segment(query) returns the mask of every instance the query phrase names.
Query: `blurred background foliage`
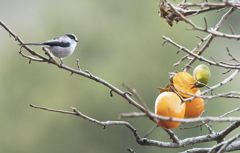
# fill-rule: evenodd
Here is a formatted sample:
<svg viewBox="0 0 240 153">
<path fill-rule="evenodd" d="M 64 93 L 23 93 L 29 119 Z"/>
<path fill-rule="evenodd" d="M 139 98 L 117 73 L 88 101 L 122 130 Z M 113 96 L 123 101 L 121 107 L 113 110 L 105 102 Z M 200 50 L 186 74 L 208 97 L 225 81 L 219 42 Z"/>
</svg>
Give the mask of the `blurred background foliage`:
<svg viewBox="0 0 240 153">
<path fill-rule="evenodd" d="M 73 33 L 78 37 L 79 42 L 73 55 L 64 60 L 64 64 L 77 69 L 75 60 L 79 58 L 81 70 L 88 70 L 93 74 L 107 81 L 122 90 L 127 90 L 121 85 L 124 83 L 137 90 L 150 109 L 154 112 L 154 103 L 158 93 L 157 87 L 164 87 L 169 81 L 167 72 L 180 71 L 186 62 L 176 67 L 172 67 L 185 53 L 176 54 L 177 48 L 167 43 L 163 46 L 162 34 L 169 37 L 177 43 L 192 50 L 200 40 L 194 36 L 206 37 L 206 33 L 184 30 L 191 27 L 184 22 L 174 23 L 173 27 L 169 27 L 164 19 L 158 17 L 158 1 L 117 0 L 103 0 L 99 1 L 79 0 L 66 1 L 62 0 L 54 0 L 50 1 L 44 0 L 38 1 L 24 0 L 20 1 L 14 0 L 0 0 L 0 19 L 25 42 L 41 42 L 68 33 Z M 108 88 L 96 82 L 77 75 L 70 76 L 70 73 L 50 64 L 33 62 L 29 65 L 27 59 L 21 57 L 18 53 L 19 49 L 18 42 L 14 41 L 4 29 L 0 27 L 0 98 L 0 152 L 9 153 L 17 152 L 48 153 L 56 152 L 60 153 L 97 152 L 112 152 L 119 153 L 126 152 L 129 147 L 138 152 L 159 152 L 163 151 L 174 152 L 182 151 L 194 147 L 210 147 L 216 142 L 203 143 L 176 149 L 168 149 L 138 145 L 131 131 L 123 126 L 107 126 L 104 131 L 102 127 L 75 116 L 67 115 L 40 110 L 29 107 L 29 104 L 58 109 L 71 111 L 70 107 L 74 106 L 87 115 L 102 121 L 111 120 L 118 120 L 119 113 L 139 111 L 119 96 L 113 93 L 113 97 L 110 97 Z M 226 49 L 227 46 L 235 57 L 239 57 L 239 41 L 220 38 L 215 38 L 203 56 L 209 59 L 209 54 L 217 60 L 230 61 Z M 219 116 L 239 106 L 239 100 L 219 98 L 206 103 L 204 116 Z M 213 11 L 190 19 L 199 26 L 204 26 L 203 17 L 207 18 L 209 27 L 214 27 L 221 17 L 227 10 L 217 13 Z M 148 130 L 155 124 L 147 118 L 139 118 L 135 119 L 127 119 L 138 131 L 141 136 L 145 135 Z M 240 21 L 236 10 L 222 26 L 221 31 L 230 33 L 229 24 L 239 33 Z M 203 131 L 199 129 L 181 130 L 177 128 L 173 130 L 181 139 L 209 133 L 204 126 Z M 211 66 L 212 76 L 209 85 L 215 85 L 231 74 L 221 75 L 227 70 Z M 226 85 L 218 89 L 214 93 L 232 90 L 238 90 L 240 82 L 238 77 Z M 159 127 L 149 138 L 162 141 L 169 142 L 169 136 Z M 212 127 L 217 132 L 227 127 L 230 123 L 213 123 Z M 35 51 L 44 54 L 41 48 L 32 47 Z M 183 124 L 179 127 L 193 126 L 197 124 Z M 197 61 L 193 66 L 197 65 L 202 62 Z M 239 113 L 235 113 L 231 116 L 239 116 Z M 228 136 L 234 136 L 234 132 Z"/>
</svg>

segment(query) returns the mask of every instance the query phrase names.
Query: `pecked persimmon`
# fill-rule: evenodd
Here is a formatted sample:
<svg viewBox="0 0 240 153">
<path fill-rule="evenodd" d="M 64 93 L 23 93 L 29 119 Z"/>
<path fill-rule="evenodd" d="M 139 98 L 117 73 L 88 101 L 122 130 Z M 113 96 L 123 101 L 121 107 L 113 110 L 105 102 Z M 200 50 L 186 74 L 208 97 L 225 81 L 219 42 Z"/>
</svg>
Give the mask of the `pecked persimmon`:
<svg viewBox="0 0 240 153">
<path fill-rule="evenodd" d="M 192 95 L 188 95 L 188 94 L 192 94 L 195 95 L 195 93 L 200 89 L 196 88 L 191 89 L 193 88 L 191 87 L 193 87 L 195 82 L 196 82 L 193 77 L 193 76 L 186 72 L 178 72 L 173 78 L 173 84 L 178 93 L 184 98 L 190 98 L 191 96 Z M 187 94 L 183 94 L 185 93 L 189 93 Z M 181 91 L 183 92 L 180 92 Z"/>
<path fill-rule="evenodd" d="M 170 117 L 182 119 L 184 118 L 185 110 L 185 103 L 181 104 L 181 99 L 173 92 L 164 92 L 160 94 L 159 95 L 156 100 L 155 105 L 155 114 L 167 117 Z M 165 129 L 172 129 L 178 127 L 181 123 L 182 122 L 166 121 L 159 121 L 159 119 L 156 119 L 156 121 L 159 125 L 161 127 Z"/>
<path fill-rule="evenodd" d="M 199 97 L 194 99 L 190 102 L 191 101 L 184 102 L 186 103 L 185 118 L 192 118 L 199 117 L 202 113 L 204 109 L 204 100 L 203 98 L 199 98 Z M 200 91 L 200 90 L 198 90 L 195 95 L 202 93 Z"/>
</svg>

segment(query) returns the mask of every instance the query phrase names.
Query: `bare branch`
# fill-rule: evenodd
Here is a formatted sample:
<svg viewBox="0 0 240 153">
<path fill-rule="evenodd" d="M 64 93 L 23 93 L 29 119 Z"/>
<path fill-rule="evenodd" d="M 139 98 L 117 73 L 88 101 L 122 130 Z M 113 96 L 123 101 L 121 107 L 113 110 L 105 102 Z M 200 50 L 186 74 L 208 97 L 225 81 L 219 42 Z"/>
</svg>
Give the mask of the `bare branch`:
<svg viewBox="0 0 240 153">
<path fill-rule="evenodd" d="M 207 31 L 208 28 L 206 18 L 204 16 L 205 27 L 205 31 Z"/>
<path fill-rule="evenodd" d="M 235 62 L 240 63 L 240 61 L 233 56 L 228 48 L 229 47 L 226 48 L 229 56 L 233 58 L 230 60 L 237 61 Z"/>
<path fill-rule="evenodd" d="M 157 130 L 155 129 L 159 126 L 157 125 L 159 124 L 155 125 L 143 136 L 143 138 L 147 138 L 154 130 Z"/>
<path fill-rule="evenodd" d="M 197 7 L 195 6 L 201 7 L 205 7 L 216 8 L 220 9 L 218 8 L 229 7 L 238 7 L 240 6 L 239 2 L 235 1 L 228 1 L 228 3 L 187 3 L 181 4 L 182 6 L 189 7 Z"/>
<path fill-rule="evenodd" d="M 234 31 L 231 25 L 229 23 L 229 27 L 232 33 L 232 35 L 235 35 Z"/>
<path fill-rule="evenodd" d="M 238 108 L 237 108 L 224 114 L 221 116 L 219 117 L 221 118 L 225 116 L 230 114 L 231 113 L 235 112 L 236 111 L 240 111 L 240 107 Z"/>
<path fill-rule="evenodd" d="M 188 129 L 200 127 L 201 132 L 202 130 L 202 126 L 204 125 L 208 128 L 209 132 L 209 134 L 214 134 L 215 132 L 213 130 L 207 123 L 209 123 L 209 120 L 208 122 L 202 121 L 202 124 L 198 124 L 195 126 L 189 127 L 179 128 L 183 130 L 184 129 Z M 198 118 L 199 118 L 203 115 L 204 111 L 203 112 Z"/>
<path fill-rule="evenodd" d="M 161 147 L 165 147 L 176 148 L 183 147 L 190 144 L 205 142 L 218 140 L 223 138 L 229 133 L 240 126 L 240 122 L 234 122 L 233 124 L 221 132 L 217 133 L 213 133 L 209 135 L 204 136 L 200 136 L 193 138 L 187 138 L 183 140 L 180 141 L 170 130 L 166 130 L 172 135 L 172 139 L 177 143 L 169 143 L 152 140 L 151 140 L 144 138 L 140 138 L 140 137 L 136 130 L 132 125 L 127 122 L 123 121 L 110 121 L 102 122 L 87 116 L 78 111 L 75 107 L 71 107 L 73 111 L 73 112 L 64 111 L 60 110 L 51 109 L 37 106 L 33 105 L 29 105 L 32 107 L 49 111 L 51 111 L 65 114 L 69 114 L 79 116 L 89 121 L 102 126 L 103 126 L 104 129 L 107 125 L 123 125 L 129 128 L 133 133 L 138 143 L 142 145 L 156 146 Z M 225 119 L 223 118 L 219 119 L 223 121 Z M 210 117 L 205 117 L 211 120 Z M 172 118 L 173 121 L 176 121 L 174 120 L 176 119 Z M 189 120 L 195 120 L 193 119 L 188 119 Z M 182 120 L 186 120 L 186 119 L 182 119 Z M 234 118 L 230 119 L 231 120 Z M 239 120 L 240 121 L 240 117 Z"/>
<path fill-rule="evenodd" d="M 102 122 L 87 116 L 78 111 L 77 108 L 73 107 L 70 108 L 74 111 L 72 112 L 66 111 L 53 109 L 42 107 L 41 107 L 34 105 L 30 104 L 31 107 L 45 110 L 55 112 L 66 114 L 69 114 L 78 116 L 82 117 L 82 118 L 99 125 L 103 126 L 104 129 L 107 125 L 123 125 L 130 129 L 133 133 L 135 137 L 137 140 L 141 138 L 140 137 L 137 132 L 137 131 L 130 123 L 123 121 L 108 121 Z"/>
<path fill-rule="evenodd" d="M 231 70 L 230 68 L 228 71 L 227 69 L 227 71 L 222 73 L 222 74 L 226 74 L 232 71 Z"/>
<path fill-rule="evenodd" d="M 147 117 L 153 118 L 157 118 L 161 120 L 167 120 L 179 122 L 185 123 L 200 122 L 204 121 L 206 122 L 210 121 L 213 122 L 229 122 L 240 121 L 240 117 L 230 117 L 226 118 L 212 117 L 207 117 L 195 118 L 183 119 L 167 117 L 162 116 L 154 114 L 155 113 L 150 112 L 150 116 Z M 143 113 L 125 113 L 120 115 L 122 117 L 132 118 L 137 117 L 141 117 L 148 116 Z"/>
<path fill-rule="evenodd" d="M 220 29 L 221 25 L 226 18 L 236 10 L 232 8 L 230 10 L 224 14 L 220 20 L 216 25 L 214 29 L 216 31 L 218 31 Z M 199 52 L 198 55 L 200 56 L 206 49 L 212 41 L 215 36 L 215 34 L 214 36 L 211 32 L 206 38 L 209 38 L 207 42 L 202 48 Z M 191 65 L 199 58 L 195 57 L 187 64 L 189 65 Z M 184 71 L 186 71 L 189 69 L 187 68 L 186 67 Z"/>
<path fill-rule="evenodd" d="M 169 130 L 164 130 L 169 134 L 170 138 L 171 139 L 172 139 L 175 144 L 176 142 L 179 146 L 181 143 L 179 139 L 178 139 L 177 135 L 174 134 L 173 131 Z"/>
<path fill-rule="evenodd" d="M 191 60 L 192 58 L 189 57 L 189 53 L 188 55 L 186 55 L 180 59 L 180 61 L 174 64 L 173 67 L 177 66 L 182 62 L 187 59 Z"/>
<path fill-rule="evenodd" d="M 207 153 L 210 152 L 212 148 L 195 148 L 187 150 L 183 152 L 180 153 L 201 153 L 199 152 L 203 153 Z M 240 141 L 236 141 L 238 142 L 234 142 L 229 145 L 228 146 L 225 150 L 226 152 L 237 151 L 235 150 L 240 150 Z"/>
<path fill-rule="evenodd" d="M 215 133 L 207 135 L 200 136 L 192 138 L 187 138 L 180 141 L 178 145 L 178 143 L 169 143 L 152 140 L 146 139 L 140 139 L 145 143 L 141 143 L 141 145 L 154 146 L 170 148 L 177 148 L 186 146 L 192 144 L 190 145 L 198 143 L 213 141 L 216 141 L 221 138 L 225 136 L 224 135 L 226 131 L 222 131 L 222 132 Z M 230 126 L 233 127 L 235 126 L 235 128 L 233 129 L 227 131 L 230 132 L 238 127 L 239 127 L 240 123 L 236 123 L 233 125 Z M 240 146 L 238 146 L 233 149 L 237 150 Z M 207 150 L 209 150 L 208 148 Z"/>
<path fill-rule="evenodd" d="M 204 123 L 200 124 L 199 124 L 195 126 L 189 127 L 179 128 L 183 130 L 184 129 L 188 129 L 200 127 L 204 125 L 206 125 L 210 132 L 210 134 L 213 134 L 214 132 L 207 124 L 208 122 L 201 121 Z M 238 108 L 237 108 L 226 113 L 218 117 L 221 118 L 225 116 L 230 114 L 231 113 L 235 112 L 236 111 L 240 111 L 240 107 Z"/>
<path fill-rule="evenodd" d="M 240 134 L 237 134 L 237 135 L 233 137 L 227 141 L 223 143 L 222 147 L 219 149 L 217 153 L 221 153 L 224 152 L 224 151 L 227 147 L 229 145 L 234 141 L 238 139 L 240 136 Z"/>
<path fill-rule="evenodd" d="M 34 51 L 30 48 L 27 46 L 24 46 L 20 47 L 25 49 L 34 56 L 36 56 L 41 59 L 43 60 L 39 62 L 48 62 L 53 64 L 57 64 L 53 62 L 55 61 L 50 60 L 47 58 L 41 55 Z M 19 36 L 18 36 L 12 31 L 0 20 L 0 24 L 5 30 L 9 32 L 9 35 L 14 37 L 15 39 L 15 41 L 17 41 L 21 44 L 23 44 L 24 43 Z M 24 56 L 21 54 L 22 56 L 27 58 L 29 59 L 29 57 L 25 56 Z M 35 60 L 33 61 L 37 61 L 39 60 Z"/>
<path fill-rule="evenodd" d="M 61 113 L 65 114 L 69 114 L 78 116 L 75 112 L 63 111 L 63 110 L 49 109 L 51 108 L 42 107 L 30 104 L 31 107 L 40 109 L 49 111 Z"/>
<path fill-rule="evenodd" d="M 119 114 L 119 118 L 118 116 L 119 119 L 124 118 L 129 118 L 142 117 L 146 117 L 147 116 L 146 113 L 142 113 L 134 112 L 132 113 L 125 113 Z"/>
<path fill-rule="evenodd" d="M 186 48 L 181 46 L 173 41 L 169 38 L 168 38 L 163 35 L 164 36 L 162 36 L 164 40 L 172 44 L 178 48 L 180 48 L 185 52 L 192 56 L 196 59 L 200 59 L 198 60 L 203 61 L 209 63 L 211 65 L 213 65 L 225 68 L 232 69 L 240 69 L 240 66 L 231 66 L 217 62 L 214 62 L 207 59 L 199 55 L 195 54 Z M 191 64 L 190 62 L 189 64 Z"/>
<path fill-rule="evenodd" d="M 31 61 L 46 62 L 42 59 L 34 58 L 35 57 L 25 55 L 20 49 L 19 54 L 20 54 L 24 57 L 29 59 Z M 30 61 L 29 63 L 31 63 Z"/>
</svg>

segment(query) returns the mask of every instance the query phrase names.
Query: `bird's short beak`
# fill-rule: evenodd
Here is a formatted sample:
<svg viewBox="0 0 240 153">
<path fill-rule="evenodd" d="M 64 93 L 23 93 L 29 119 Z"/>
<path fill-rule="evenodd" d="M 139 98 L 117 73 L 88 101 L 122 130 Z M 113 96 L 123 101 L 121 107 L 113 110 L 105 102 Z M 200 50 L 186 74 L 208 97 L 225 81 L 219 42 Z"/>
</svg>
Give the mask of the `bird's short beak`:
<svg viewBox="0 0 240 153">
<path fill-rule="evenodd" d="M 78 42 L 78 40 L 75 41 Z"/>
</svg>

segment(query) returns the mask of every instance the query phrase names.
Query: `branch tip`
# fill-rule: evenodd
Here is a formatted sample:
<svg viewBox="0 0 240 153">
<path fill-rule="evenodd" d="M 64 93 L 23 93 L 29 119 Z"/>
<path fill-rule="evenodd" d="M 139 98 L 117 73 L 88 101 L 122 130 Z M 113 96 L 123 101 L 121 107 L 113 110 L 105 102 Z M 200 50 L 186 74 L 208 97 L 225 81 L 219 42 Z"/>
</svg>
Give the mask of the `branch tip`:
<svg viewBox="0 0 240 153">
<path fill-rule="evenodd" d="M 167 41 L 166 39 L 162 44 L 162 47 Z"/>
<path fill-rule="evenodd" d="M 205 31 L 207 31 L 208 30 L 207 21 L 205 17 L 204 16 L 205 27 Z"/>
</svg>

